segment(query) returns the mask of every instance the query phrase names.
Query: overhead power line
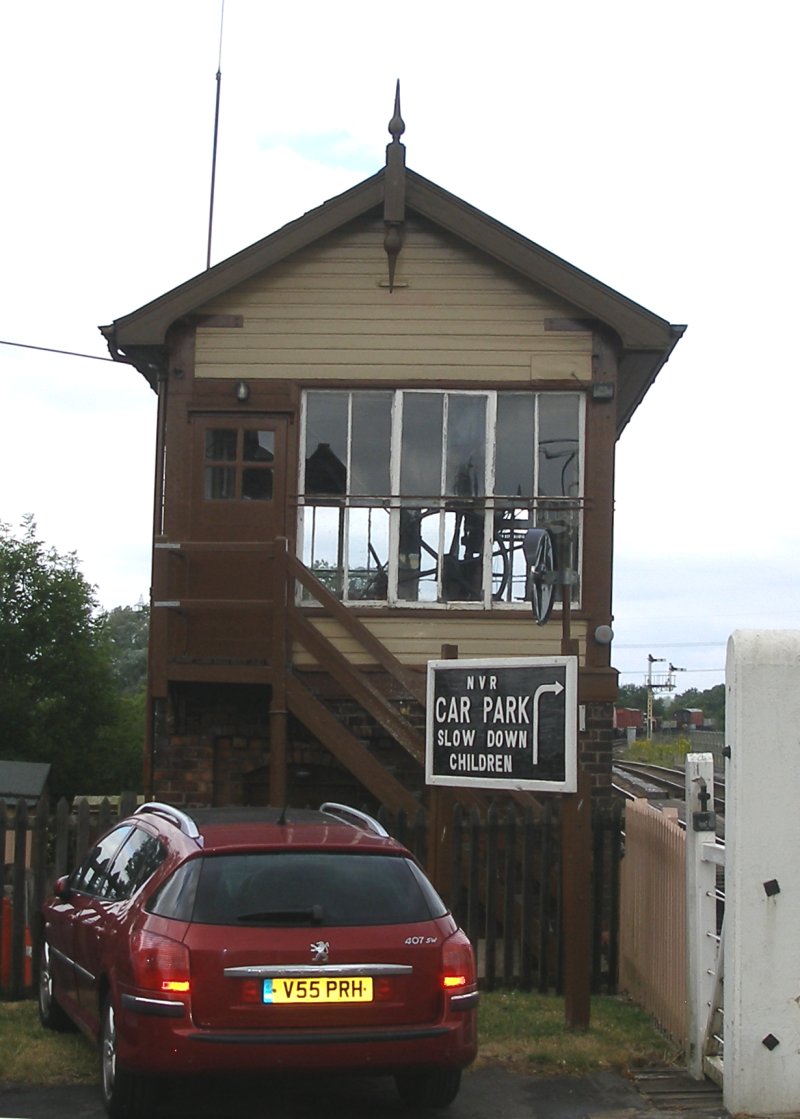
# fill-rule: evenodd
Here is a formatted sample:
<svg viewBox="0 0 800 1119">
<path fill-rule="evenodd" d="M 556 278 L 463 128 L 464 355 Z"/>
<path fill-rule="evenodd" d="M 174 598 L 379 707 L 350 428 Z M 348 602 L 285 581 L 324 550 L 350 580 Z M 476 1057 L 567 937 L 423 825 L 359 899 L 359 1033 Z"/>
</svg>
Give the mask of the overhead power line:
<svg viewBox="0 0 800 1119">
<path fill-rule="evenodd" d="M 16 342 L 5 340 L 0 340 L 0 344 L 20 348 L 63 355 L 102 361 L 114 361 L 109 357 L 38 345 Z"/>
</svg>

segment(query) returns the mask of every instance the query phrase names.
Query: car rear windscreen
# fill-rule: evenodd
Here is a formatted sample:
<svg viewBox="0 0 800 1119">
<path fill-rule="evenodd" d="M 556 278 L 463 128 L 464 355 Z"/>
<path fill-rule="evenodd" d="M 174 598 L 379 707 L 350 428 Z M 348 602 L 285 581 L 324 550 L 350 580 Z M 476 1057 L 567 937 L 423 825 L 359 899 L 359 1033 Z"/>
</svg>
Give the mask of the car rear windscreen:
<svg viewBox="0 0 800 1119">
<path fill-rule="evenodd" d="M 259 852 L 208 856 L 183 865 L 148 908 L 159 914 L 213 925 L 264 926 L 288 927 L 382 925 L 423 922 L 444 915 L 447 909 L 419 868 L 407 857 L 364 854 Z"/>
</svg>

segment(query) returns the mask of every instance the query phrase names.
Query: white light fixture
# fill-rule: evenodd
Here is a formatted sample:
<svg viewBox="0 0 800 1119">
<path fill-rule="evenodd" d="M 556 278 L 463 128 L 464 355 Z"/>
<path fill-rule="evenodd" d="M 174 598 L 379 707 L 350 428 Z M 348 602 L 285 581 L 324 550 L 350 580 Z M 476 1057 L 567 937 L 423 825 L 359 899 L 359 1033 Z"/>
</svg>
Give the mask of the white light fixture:
<svg viewBox="0 0 800 1119">
<path fill-rule="evenodd" d="M 246 402 L 249 397 L 249 386 L 247 382 L 243 380 L 240 380 L 236 382 L 235 391 L 236 399 L 241 402 Z"/>
</svg>

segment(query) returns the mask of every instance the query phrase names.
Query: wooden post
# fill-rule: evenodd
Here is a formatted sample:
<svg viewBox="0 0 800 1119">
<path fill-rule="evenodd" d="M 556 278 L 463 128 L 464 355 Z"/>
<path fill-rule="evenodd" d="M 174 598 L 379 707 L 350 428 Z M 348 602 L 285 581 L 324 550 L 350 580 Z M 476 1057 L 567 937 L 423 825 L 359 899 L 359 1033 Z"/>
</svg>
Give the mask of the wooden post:
<svg viewBox="0 0 800 1119">
<path fill-rule="evenodd" d="M 288 578 L 287 557 L 288 541 L 284 536 L 275 539 L 275 551 L 273 565 L 273 604 L 271 658 L 271 673 L 272 685 L 269 714 L 270 736 L 269 776 L 270 804 L 279 807 L 286 806 L 288 793 L 287 758 L 286 665 L 287 661 L 287 611 L 289 607 L 287 583 Z"/>
<path fill-rule="evenodd" d="M 592 873 L 591 782 L 581 763 L 580 750 L 578 746 L 577 771 L 577 793 L 564 795 L 562 799 L 562 879 L 563 901 L 565 1016 L 567 1027 L 578 1030 L 587 1030 L 590 1022 L 591 982 L 591 895 Z M 578 656 L 578 644 L 571 634 L 571 584 L 564 577 L 561 587 L 562 609 L 562 629 L 561 656 Z"/>
<path fill-rule="evenodd" d="M 427 864 L 428 874 L 436 889 L 449 905 L 450 900 L 447 896 L 451 887 L 450 877 L 452 866 L 452 819 L 453 799 L 450 790 L 440 786 L 429 787 L 428 842 L 428 851 Z M 458 659 L 458 646 L 454 644 L 442 644 L 441 651 L 441 659 Z M 428 696 L 428 703 L 433 698 Z"/>
</svg>

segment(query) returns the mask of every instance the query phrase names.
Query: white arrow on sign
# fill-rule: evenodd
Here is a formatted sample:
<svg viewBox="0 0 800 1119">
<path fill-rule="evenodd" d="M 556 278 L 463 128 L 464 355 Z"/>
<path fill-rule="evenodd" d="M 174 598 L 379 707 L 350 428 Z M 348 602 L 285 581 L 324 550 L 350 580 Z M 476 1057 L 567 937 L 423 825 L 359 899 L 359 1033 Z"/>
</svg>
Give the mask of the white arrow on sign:
<svg viewBox="0 0 800 1119">
<path fill-rule="evenodd" d="M 543 684 L 536 689 L 533 699 L 533 723 L 532 727 L 533 749 L 533 764 L 538 766 L 538 747 L 539 743 L 538 734 L 539 712 L 539 705 L 540 697 L 546 693 L 557 695 L 564 691 L 564 687 L 559 681 L 549 684 Z"/>
</svg>

